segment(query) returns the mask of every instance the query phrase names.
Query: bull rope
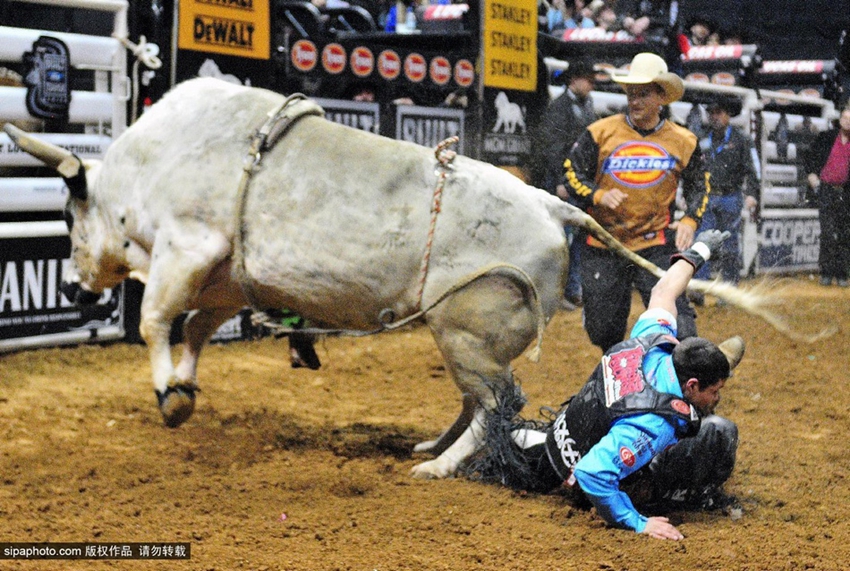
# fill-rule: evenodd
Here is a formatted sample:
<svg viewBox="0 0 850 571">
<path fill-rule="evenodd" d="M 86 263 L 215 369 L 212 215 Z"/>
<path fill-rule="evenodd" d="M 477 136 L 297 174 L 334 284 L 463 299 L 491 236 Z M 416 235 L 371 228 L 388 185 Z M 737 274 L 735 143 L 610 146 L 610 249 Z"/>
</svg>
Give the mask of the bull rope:
<svg viewBox="0 0 850 571">
<path fill-rule="evenodd" d="M 378 318 L 381 326 L 372 330 L 307 328 L 293 329 L 276 322 L 261 310 L 245 266 L 244 246 L 245 228 L 244 214 L 250 181 L 262 158 L 262 153 L 272 147 L 289 129 L 295 122 L 306 115 L 324 116 L 324 110 L 301 93 L 291 95 L 268 113 L 268 118 L 252 139 L 251 146 L 243 161 L 243 171 L 237 191 L 234 227 L 233 275 L 250 306 L 255 310 L 251 318 L 253 326 L 262 325 L 280 336 L 297 332 L 303 334 L 363 337 L 397 329 L 419 319 L 448 297 L 479 279 L 497 270 L 507 270 L 527 285 L 533 299 L 533 309 L 537 319 L 537 339 L 534 347 L 529 353 L 529 358 L 535 362 L 539 360 L 546 321 L 537 289 L 531 277 L 519 267 L 505 263 L 491 264 L 467 275 L 447 290 L 425 308 L 421 307 L 425 282 L 427 277 L 438 215 L 441 210 L 442 195 L 449 172 L 453 168 L 451 164 L 457 153 L 447 147 L 458 142 L 459 138 L 454 136 L 440 142 L 434 150 L 437 161 L 437 182 L 432 199 L 429 231 L 421 264 L 417 302 L 417 311 L 405 318 L 393 321 L 394 315 L 391 309 L 383 309 Z"/>
<path fill-rule="evenodd" d="M 301 93 L 295 93 L 285 98 L 283 102 L 270 111 L 265 122 L 253 137 L 250 147 L 243 161 L 243 170 L 237 191 L 234 226 L 233 276 L 239 285 L 249 305 L 255 308 L 259 307 L 255 293 L 248 277 L 245 265 L 244 248 L 245 227 L 244 216 L 248 189 L 252 176 L 262 160 L 262 153 L 272 147 L 289 129 L 297 121 L 307 115 L 324 116 L 324 110 Z"/>
<path fill-rule="evenodd" d="M 457 154 L 454 150 L 447 148 L 459 141 L 459 136 L 453 136 L 440 142 L 435 149 L 435 157 L 438 161 L 437 176 L 437 182 L 433 196 L 431 208 L 431 219 L 425 250 L 420 268 L 420 275 L 417 299 L 417 309 L 421 309 L 422 299 L 430 261 L 430 256 L 436 228 L 437 216 L 441 210 L 441 199 L 448 173 L 453 167 L 452 163 Z"/>
</svg>

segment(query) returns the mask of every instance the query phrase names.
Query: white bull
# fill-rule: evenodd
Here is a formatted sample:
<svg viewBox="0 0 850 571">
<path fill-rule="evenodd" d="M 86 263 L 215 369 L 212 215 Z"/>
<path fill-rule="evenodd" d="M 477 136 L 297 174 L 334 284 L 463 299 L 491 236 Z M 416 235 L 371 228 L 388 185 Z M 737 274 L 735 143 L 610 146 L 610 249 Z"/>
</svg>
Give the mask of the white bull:
<svg viewBox="0 0 850 571">
<path fill-rule="evenodd" d="M 424 317 L 462 395 L 463 409 L 457 421 L 439 438 L 416 447 L 439 456 L 414 468 L 416 477 L 449 476 L 480 445 L 483 410 L 494 405 L 494 391 L 512 381 L 511 362 L 527 348 L 561 301 L 567 257 L 563 225 L 584 227 L 617 249 L 618 245 L 585 213 L 489 164 L 457 156 L 446 179 L 441 207 L 432 220 L 431 206 L 438 183 L 438 163 L 432 150 L 345 127 L 310 114 L 293 123 L 284 137 L 261 156 L 246 187 L 242 187 L 244 160 L 256 132 L 285 98 L 277 93 L 199 78 L 177 86 L 112 144 L 102 161 L 85 161 L 12 128 L 6 128 L 23 149 L 41 158 L 64 176 L 72 193 L 67 206 L 72 246 L 72 273 L 64 277 L 90 296 L 133 275 L 147 283 L 141 307 L 140 333 L 148 344 L 154 385 L 166 425 L 178 426 L 194 412 L 197 362 L 202 347 L 217 327 L 248 303 L 261 308 L 288 308 L 324 326 L 362 330 L 378 329 L 388 314 L 402 319 L 440 300 L 448 290 L 470 281 L 437 303 Z M 169 349 L 169 332 L 175 317 L 194 309 L 185 323 L 183 355 L 175 368 Z"/>
</svg>

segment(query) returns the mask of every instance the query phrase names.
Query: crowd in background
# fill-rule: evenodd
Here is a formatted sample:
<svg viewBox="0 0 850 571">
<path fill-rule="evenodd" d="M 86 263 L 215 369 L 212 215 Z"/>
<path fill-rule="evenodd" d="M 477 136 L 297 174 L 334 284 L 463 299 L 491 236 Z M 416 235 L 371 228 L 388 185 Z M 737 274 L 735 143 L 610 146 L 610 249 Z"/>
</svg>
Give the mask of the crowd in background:
<svg viewBox="0 0 850 571">
<path fill-rule="evenodd" d="M 624 31 L 638 38 L 646 39 L 657 31 L 676 33 L 678 47 L 730 44 L 740 44 L 745 41 L 739 29 L 723 28 L 706 16 L 695 15 L 682 22 L 677 2 L 668 0 L 539 0 L 538 5 L 540 30 L 560 38 L 566 30 L 578 28 L 600 28 L 612 32 Z"/>
</svg>

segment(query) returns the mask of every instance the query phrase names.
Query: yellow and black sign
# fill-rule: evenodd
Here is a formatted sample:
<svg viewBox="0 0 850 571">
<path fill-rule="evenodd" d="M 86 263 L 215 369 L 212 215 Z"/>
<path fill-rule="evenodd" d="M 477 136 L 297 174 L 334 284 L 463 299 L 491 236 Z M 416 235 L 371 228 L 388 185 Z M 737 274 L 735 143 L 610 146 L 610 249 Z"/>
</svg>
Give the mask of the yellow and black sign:
<svg viewBox="0 0 850 571">
<path fill-rule="evenodd" d="M 184 49 L 258 59 L 269 59 L 270 46 L 269 33 L 270 27 L 269 0 L 179 0 L 179 30 L 178 47 Z"/>
<path fill-rule="evenodd" d="M 484 56 L 484 85 L 489 87 L 527 91 L 535 91 L 537 87 L 537 35 L 538 29 L 536 0 L 484 0 L 483 37 L 482 44 Z"/>
</svg>

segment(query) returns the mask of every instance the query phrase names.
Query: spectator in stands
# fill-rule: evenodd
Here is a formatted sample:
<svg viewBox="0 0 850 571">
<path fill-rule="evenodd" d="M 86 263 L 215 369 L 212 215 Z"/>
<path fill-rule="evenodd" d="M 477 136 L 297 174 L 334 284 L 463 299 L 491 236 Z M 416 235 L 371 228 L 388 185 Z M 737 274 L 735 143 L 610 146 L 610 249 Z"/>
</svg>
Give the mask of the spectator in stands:
<svg viewBox="0 0 850 571">
<path fill-rule="evenodd" d="M 667 64 L 669 70 L 680 75 L 682 74 L 681 56 L 683 52 L 683 45 L 688 41 L 681 33 L 681 25 L 679 21 L 679 14 L 680 2 L 676 0 L 618 0 L 617 9 L 622 18 L 623 28 L 637 38 L 646 42 L 650 50 L 662 56 Z"/>
<path fill-rule="evenodd" d="M 634 57 L 628 73 L 614 72 L 611 77 L 626 90 L 628 107 L 626 112 L 601 119 L 591 124 L 580 136 L 565 163 L 566 187 L 573 199 L 626 247 L 663 268 L 669 267 L 670 255 L 690 247 L 707 201 L 708 181 L 696 135 L 662 116 L 661 109 L 681 98 L 685 90 L 681 78 L 670 72 L 660 55 L 641 52 Z M 632 303 L 632 288 L 637 289 L 646 305 L 657 278 L 623 259 L 589 236 L 581 252 L 584 325 L 592 342 L 604 351 L 624 339 Z M 696 335 L 695 313 L 683 294 L 677 301 L 679 335 L 683 338 Z M 687 205 L 686 216 L 673 224 L 674 202 L 680 180 Z"/>
<path fill-rule="evenodd" d="M 592 63 L 585 60 L 573 60 L 561 75 L 567 86 L 563 94 L 550 103 L 542 121 L 542 151 L 545 156 L 544 189 L 564 200 L 570 199 L 567 190 L 563 183 L 564 163 L 575 142 L 585 129 L 597 118 L 590 95 L 595 85 L 595 71 Z M 581 304 L 581 295 L 580 257 L 582 237 L 579 232 L 568 226 L 565 230 L 570 243 L 568 279 L 565 289 L 563 308 L 570 310 Z"/>
<path fill-rule="evenodd" d="M 712 20 L 702 15 L 697 15 L 690 19 L 687 25 L 688 39 L 691 46 L 707 46 L 720 44 L 720 37 L 716 30 L 716 26 Z"/>
<path fill-rule="evenodd" d="M 695 273 L 697 279 L 710 279 L 711 265 L 715 263 L 723 280 L 737 284 L 740 279 L 741 258 L 740 253 L 741 219 L 744 208 L 754 215 L 760 196 L 760 165 L 752 139 L 730 124 L 731 118 L 741 113 L 741 101 L 732 97 L 721 97 L 708 105 L 709 129 L 707 136 L 701 142 L 706 167 L 710 174 L 711 191 L 699 230 L 716 229 L 729 232 L 730 236 L 714 256 Z"/>
<path fill-rule="evenodd" d="M 615 10 L 609 3 L 604 0 L 594 0 L 589 6 L 592 11 L 592 17 L 595 22 L 597 27 L 600 27 L 609 32 L 616 32 L 622 30 L 622 23 Z"/>
<path fill-rule="evenodd" d="M 721 43 L 725 45 L 741 45 L 746 43 L 744 34 L 740 28 L 735 27 L 731 28 L 721 29 L 719 33 L 721 38 Z"/>
<path fill-rule="evenodd" d="M 585 0 L 572 0 L 572 18 L 568 19 L 565 23 L 567 29 L 576 28 L 592 28 L 596 25 L 592 17 L 592 11 L 588 8 Z M 568 5 L 571 0 L 567 0 Z"/>
<path fill-rule="evenodd" d="M 821 278 L 820 285 L 829 286 L 835 280 L 840 287 L 848 287 L 848 271 L 850 267 L 850 178 L 847 173 L 850 169 L 850 104 L 841 111 L 838 127 L 821 133 L 817 137 L 805 157 L 805 165 L 809 185 L 817 195 L 821 230 L 819 262 Z"/>
<path fill-rule="evenodd" d="M 547 12 L 547 30 L 549 34 L 561 36 L 566 29 L 583 28 L 588 28 L 596 26 L 592 19 L 584 17 L 582 11 L 585 7 L 585 0 L 552 0 L 549 8 Z"/>
</svg>

